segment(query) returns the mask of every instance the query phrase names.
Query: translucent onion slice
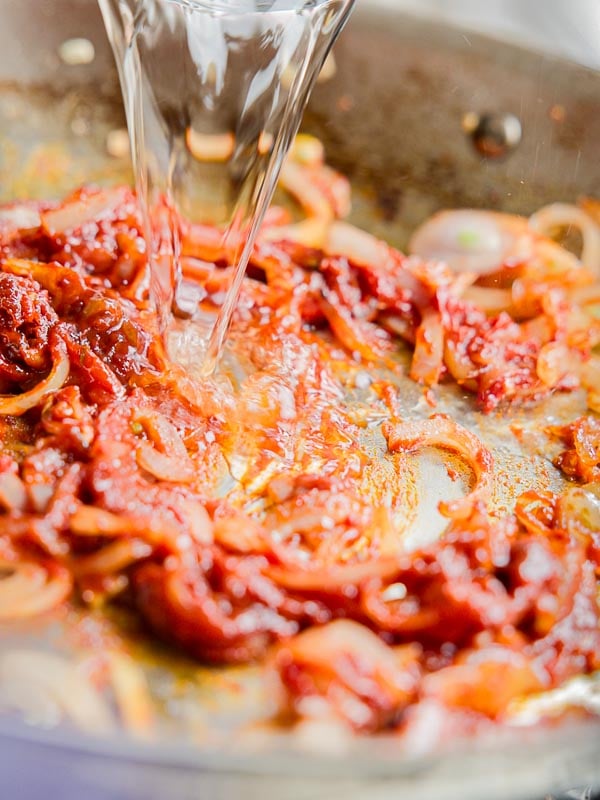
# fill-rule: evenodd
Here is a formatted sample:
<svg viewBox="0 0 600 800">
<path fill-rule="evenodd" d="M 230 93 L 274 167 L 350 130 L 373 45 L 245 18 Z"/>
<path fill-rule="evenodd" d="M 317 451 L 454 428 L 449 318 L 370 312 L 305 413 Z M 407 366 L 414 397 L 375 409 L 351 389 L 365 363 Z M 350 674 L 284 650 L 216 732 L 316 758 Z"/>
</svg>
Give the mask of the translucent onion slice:
<svg viewBox="0 0 600 800">
<path fill-rule="evenodd" d="M 225 249 L 224 232 L 213 226 L 198 224 L 191 224 L 184 229 L 182 246 L 183 256 L 201 259 L 206 261 L 214 266 L 214 262 L 225 257 L 226 253 Z"/>
<path fill-rule="evenodd" d="M 513 309 L 512 294 L 510 290 L 491 287 L 469 286 L 462 295 L 463 300 L 476 306 L 490 316 L 495 316 L 504 311 L 512 315 L 514 310 Z"/>
<path fill-rule="evenodd" d="M 321 249 L 325 249 L 330 223 L 328 218 L 323 218 L 311 217 L 294 224 L 275 226 L 265 229 L 261 233 L 261 241 L 284 242 L 284 241 L 298 243 L 310 248 Z"/>
<path fill-rule="evenodd" d="M 5 576 L 0 578 L 0 623 L 35 616 L 51 610 L 67 599 L 72 589 L 72 582 L 68 570 L 58 566 L 53 566 L 50 573 L 44 566 L 30 562 L 0 564 L 0 569 Z"/>
<path fill-rule="evenodd" d="M 383 330 L 377 327 L 366 320 L 356 318 L 343 306 L 331 303 L 324 297 L 321 303 L 322 310 L 335 336 L 350 352 L 359 354 L 365 361 L 375 362 L 379 359 L 385 358 L 386 354 L 389 350 L 389 339 Z"/>
<path fill-rule="evenodd" d="M 558 502 L 558 516 L 561 529 L 573 534 L 591 535 L 600 531 L 600 484 L 588 484 L 587 485 L 570 487 L 560 498 Z"/>
<path fill-rule="evenodd" d="M 304 631 L 284 644 L 276 653 L 274 665 L 280 672 L 284 687 L 288 689 L 289 695 L 283 695 L 284 710 L 290 707 L 304 719 L 303 725 L 312 718 L 320 722 L 337 717 L 356 730 L 375 730 L 386 725 L 413 697 L 417 688 L 420 671 L 418 665 L 419 649 L 411 646 L 393 648 L 384 643 L 375 633 L 357 622 L 341 619 Z"/>
<path fill-rule="evenodd" d="M 70 529 L 75 535 L 86 536 L 118 537 L 131 532 L 132 521 L 129 516 L 115 514 L 104 509 L 86 505 L 80 505 L 70 519 Z"/>
<path fill-rule="evenodd" d="M 242 514 L 237 514 L 215 520 L 214 529 L 214 539 L 226 549 L 238 553 L 266 553 L 270 551 L 268 534 L 259 522 Z"/>
<path fill-rule="evenodd" d="M 354 264 L 366 266 L 385 264 L 390 258 L 390 249 L 387 244 L 368 233 L 349 223 L 337 221 L 329 227 L 328 234 L 324 244 L 325 254 L 345 257 Z"/>
<path fill-rule="evenodd" d="M 573 369 L 577 370 L 579 365 L 570 348 L 560 342 L 548 342 L 541 347 L 536 364 L 536 372 L 541 381 L 550 388 L 556 387 Z"/>
<path fill-rule="evenodd" d="M 335 591 L 346 586 L 357 586 L 366 581 L 376 578 L 383 580 L 392 578 L 398 572 L 398 561 L 396 557 L 374 559 L 364 562 L 344 565 L 327 563 L 304 569 L 296 563 L 293 567 L 275 566 L 268 568 L 267 573 L 272 580 L 279 585 L 291 590 L 308 591 Z"/>
<path fill-rule="evenodd" d="M 518 253 L 522 257 L 530 255 L 531 246 L 528 241 L 526 221 L 519 217 L 492 212 L 468 209 L 439 212 L 424 222 L 414 233 L 409 243 L 409 252 L 428 260 L 443 261 L 455 272 L 469 272 L 481 275 L 490 274 L 500 269 L 507 258 Z"/>
<path fill-rule="evenodd" d="M 310 170 L 288 159 L 281 170 L 279 183 L 281 187 L 295 198 L 309 216 L 313 216 L 333 221 L 335 215 L 330 198 L 311 179 Z"/>
<path fill-rule="evenodd" d="M 292 195 L 310 217 L 316 217 L 332 221 L 337 218 L 345 217 L 350 211 L 350 186 L 348 181 L 345 177 L 326 166 L 321 164 L 314 164 L 307 166 L 289 157 L 285 163 L 280 174 L 279 185 L 287 192 Z"/>
<path fill-rule="evenodd" d="M 194 469 L 191 461 L 186 453 L 186 459 L 182 461 L 178 458 L 160 452 L 154 446 L 147 442 L 143 442 L 138 448 L 136 455 L 136 459 L 139 466 L 158 480 L 170 482 L 183 483 L 190 483 L 194 477 Z"/>
<path fill-rule="evenodd" d="M 110 575 L 120 572 L 133 564 L 150 556 L 154 548 L 147 542 L 140 539 L 126 538 L 119 538 L 107 545 L 97 552 L 77 558 L 73 563 L 73 569 L 78 577 L 90 575 Z"/>
<path fill-rule="evenodd" d="M 207 545 L 212 543 L 214 539 L 213 526 L 213 522 L 206 508 L 199 502 L 192 500 L 188 500 L 180 504 L 181 510 L 188 524 L 188 530 L 191 537 L 194 541 L 203 545 Z M 177 544 L 181 546 L 181 537 L 178 537 Z"/>
<path fill-rule="evenodd" d="M 53 351 L 54 362 L 51 370 L 47 377 L 31 390 L 17 395 L 6 395 L 0 396 L 0 415 L 20 416 L 30 409 L 40 404 L 46 397 L 55 393 L 63 386 L 69 374 L 70 366 L 65 344 L 62 340 L 57 339 Z"/>
<path fill-rule="evenodd" d="M 475 479 L 475 484 L 471 492 L 461 499 L 440 503 L 440 512 L 450 518 L 466 518 L 470 513 L 475 503 L 479 501 L 484 501 L 491 495 L 493 475 L 493 458 L 491 452 L 487 449 L 476 435 L 454 422 L 447 416 L 438 413 L 427 420 L 384 424 L 383 430 L 388 442 L 388 446 L 391 451 L 406 451 L 410 452 L 426 447 L 431 447 L 449 450 L 457 453 L 472 469 Z"/>
<path fill-rule="evenodd" d="M 142 534 L 147 542 L 153 545 L 157 544 L 169 546 L 178 553 L 185 545 L 184 537 L 181 536 L 181 529 L 174 524 L 170 524 L 157 516 L 149 517 L 113 513 L 93 506 L 80 505 L 72 515 L 69 523 L 71 532 L 77 536 L 115 538 L 128 537 L 134 534 Z M 213 543 L 213 523 L 204 506 L 194 500 L 180 500 L 178 511 L 184 519 L 187 530 L 191 539 L 204 545 Z"/>
<path fill-rule="evenodd" d="M 430 386 L 437 384 L 443 367 L 444 345 L 444 332 L 440 312 L 433 309 L 426 309 L 423 313 L 421 323 L 416 332 L 415 348 L 411 365 L 410 378 L 415 381 Z"/>
<path fill-rule="evenodd" d="M 0 240 L 9 241 L 27 231 L 32 231 L 38 229 L 41 224 L 41 218 L 37 209 L 31 206 L 25 205 L 16 205 L 0 210 Z"/>
<path fill-rule="evenodd" d="M 574 227 L 580 231 L 583 239 L 583 245 L 581 257 L 581 263 L 597 277 L 600 278 L 600 229 L 594 220 L 581 209 L 573 205 L 562 203 L 554 203 L 540 209 L 529 218 L 529 225 L 532 230 L 545 236 L 550 237 L 557 228 Z"/>
<path fill-rule="evenodd" d="M 0 507 L 8 511 L 23 511 L 27 504 L 27 491 L 25 485 L 18 475 L 6 472 L 0 474 Z"/>
<path fill-rule="evenodd" d="M 284 645 L 285 649 L 292 653 L 295 661 L 299 663 L 309 663 L 315 668 L 321 667 L 327 671 L 340 669 L 339 678 L 343 680 L 343 660 L 349 657 L 359 664 L 368 665 L 372 674 L 387 678 L 391 684 L 396 684 L 398 688 L 406 684 L 406 678 L 401 673 L 402 654 L 383 642 L 376 634 L 363 625 L 351 620 L 339 619 L 331 622 L 326 625 L 303 632 Z"/>
<path fill-rule="evenodd" d="M 145 412 L 136 415 L 134 421 L 142 425 L 151 442 L 142 442 L 137 450 L 136 459 L 139 466 L 160 480 L 181 483 L 189 483 L 193 480 L 195 472 L 193 463 L 177 430 L 164 416 L 155 412 Z"/>
<path fill-rule="evenodd" d="M 97 220 L 111 213 L 125 201 L 128 191 L 125 187 L 113 188 L 90 196 L 80 198 L 64 204 L 58 208 L 42 213 L 41 218 L 43 227 L 50 236 L 57 236 L 67 231 L 81 228 L 85 223 Z"/>
</svg>

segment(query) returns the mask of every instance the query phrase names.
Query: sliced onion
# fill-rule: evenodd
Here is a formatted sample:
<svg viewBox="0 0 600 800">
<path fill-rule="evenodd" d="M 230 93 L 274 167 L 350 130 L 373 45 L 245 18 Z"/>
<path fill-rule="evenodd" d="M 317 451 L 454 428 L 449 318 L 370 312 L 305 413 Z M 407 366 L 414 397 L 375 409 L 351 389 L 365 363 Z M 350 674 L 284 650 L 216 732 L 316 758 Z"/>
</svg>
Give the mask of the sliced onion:
<svg viewBox="0 0 600 800">
<path fill-rule="evenodd" d="M 4 563 L 0 568 L 7 576 L 0 579 L 0 621 L 5 622 L 35 616 L 51 610 L 67 599 L 72 589 L 71 577 L 66 569 L 55 565 L 50 571 L 43 566 L 30 562 Z"/>
<path fill-rule="evenodd" d="M 561 528 L 572 534 L 598 534 L 600 530 L 600 484 L 589 484 L 579 487 L 569 487 L 558 500 L 558 521 Z"/>
<path fill-rule="evenodd" d="M 52 484 L 38 483 L 30 484 L 27 487 L 32 508 L 37 513 L 41 514 L 45 512 L 54 494 L 54 487 Z"/>
<path fill-rule="evenodd" d="M 389 670 L 391 676 L 398 678 L 399 659 L 394 649 L 385 644 L 379 637 L 365 626 L 350 620 L 339 619 L 304 632 L 293 638 L 285 647 L 291 651 L 295 660 L 302 662 L 308 661 L 314 666 L 321 666 L 329 670 L 335 670 L 341 656 L 353 655 L 359 662 L 368 661 L 377 672 Z"/>
<path fill-rule="evenodd" d="M 574 357 L 571 350 L 564 344 L 559 342 L 547 342 L 540 350 L 536 364 L 536 372 L 541 381 L 550 388 L 558 386 L 563 379 L 571 372 L 578 369 L 577 358 L 573 364 Z"/>
<path fill-rule="evenodd" d="M 206 545 L 210 544 L 214 541 L 213 528 L 213 522 L 206 508 L 199 502 L 192 500 L 188 500 L 180 503 L 180 508 L 188 523 L 188 527 L 191 538 L 196 542 L 202 545 Z"/>
<path fill-rule="evenodd" d="M 261 232 L 261 241 L 282 242 L 286 241 L 297 243 L 309 248 L 324 249 L 328 234 L 328 230 L 330 225 L 329 218 L 311 217 L 297 223 L 288 225 L 276 226 L 266 229 Z"/>
<path fill-rule="evenodd" d="M 336 218 L 341 219 L 346 217 L 351 211 L 351 188 L 349 180 L 345 176 L 326 165 L 324 165 L 319 168 L 314 170 L 313 180 L 320 186 L 322 190 L 330 200 Z"/>
<path fill-rule="evenodd" d="M 546 492 L 541 493 L 534 491 L 530 491 L 522 494 L 518 497 L 515 504 L 514 513 L 521 524 L 526 528 L 528 532 L 540 535 L 547 535 L 551 533 L 553 527 L 556 502 L 556 498 L 552 493 Z"/>
<path fill-rule="evenodd" d="M 310 170 L 293 161 L 288 159 L 281 170 L 279 182 L 281 187 L 295 198 L 309 216 L 313 216 L 333 221 L 336 215 L 331 200 L 323 190 L 311 180 Z"/>
<path fill-rule="evenodd" d="M 159 518 L 145 518 L 141 516 L 122 514 L 115 514 L 104 509 L 86 505 L 80 505 L 71 517 L 69 524 L 71 532 L 79 536 L 115 538 L 137 534 L 143 535 L 148 542 L 154 544 L 167 544 L 176 545 L 174 549 L 179 549 L 183 542 L 179 531 L 175 525 L 170 525 Z M 178 510 L 185 519 L 190 536 L 193 540 L 204 545 L 213 543 L 212 521 L 204 506 L 192 500 L 180 500 Z"/>
<path fill-rule="evenodd" d="M 65 344 L 62 340 L 57 339 L 53 351 L 53 366 L 48 376 L 32 389 L 26 392 L 12 396 L 6 395 L 0 396 L 0 415 L 20 416 L 30 409 L 40 404 L 47 397 L 55 393 L 63 386 L 69 374 L 70 366 Z"/>
<path fill-rule="evenodd" d="M 38 210 L 32 206 L 22 205 L 17 205 L 6 208 L 0 209 L 0 240 L 9 241 L 25 232 L 35 230 L 39 228 L 41 224 L 41 218 Z"/>
<path fill-rule="evenodd" d="M 114 212 L 117 207 L 123 204 L 128 194 L 128 190 L 124 187 L 118 187 L 89 196 L 70 201 L 56 209 L 44 212 L 41 215 L 43 227 L 50 236 L 55 236 L 73 230 L 81 228 L 85 223 L 98 220 Z"/>
<path fill-rule="evenodd" d="M 86 536 L 116 537 L 132 532 L 131 520 L 128 516 L 114 514 L 104 509 L 86 505 L 80 505 L 70 519 L 70 529 L 75 535 Z"/>
<path fill-rule="evenodd" d="M 8 511 L 23 511 L 27 504 L 27 491 L 25 485 L 17 474 L 6 472 L 0 474 L 0 507 Z"/>
<path fill-rule="evenodd" d="M 433 309 L 426 309 L 423 313 L 421 323 L 416 332 L 415 348 L 411 365 L 410 378 L 415 381 L 430 386 L 437 384 L 443 367 L 444 343 L 444 332 L 440 312 Z"/>
<path fill-rule="evenodd" d="M 600 283 L 594 283 L 593 285 L 581 286 L 569 290 L 568 296 L 571 301 L 582 306 L 600 306 Z"/>
<path fill-rule="evenodd" d="M 461 499 L 440 503 L 440 512 L 446 516 L 454 518 L 464 518 L 468 516 L 476 502 L 486 500 L 491 493 L 493 476 L 493 458 L 491 453 L 483 444 L 477 436 L 453 421 L 449 417 L 440 414 L 433 416 L 427 420 L 385 424 L 384 431 L 390 451 L 404 450 L 410 452 L 426 447 L 434 447 L 453 451 L 463 458 L 473 471 L 475 479 L 475 484 L 471 492 Z"/>
<path fill-rule="evenodd" d="M 182 240 L 182 253 L 185 258 L 186 256 L 196 258 L 210 262 L 214 262 L 226 257 L 225 236 L 224 232 L 213 226 L 197 224 L 191 224 L 184 229 Z"/>
<path fill-rule="evenodd" d="M 555 203 L 544 207 L 531 216 L 529 220 L 529 226 L 536 232 L 549 238 L 558 227 L 574 227 L 580 230 L 583 240 L 583 245 L 580 262 L 598 278 L 600 278 L 600 229 L 594 220 L 581 209 L 573 205 L 562 203 Z"/>
<path fill-rule="evenodd" d="M 241 553 L 264 553 L 269 552 L 268 535 L 259 522 L 242 514 L 221 518 L 215 521 L 214 530 L 214 537 L 217 542 L 230 551 Z"/>
<path fill-rule="evenodd" d="M 210 276 L 214 272 L 216 268 L 214 263 L 189 256 L 181 258 L 182 270 L 183 277 L 193 281 L 203 284 Z"/>
<path fill-rule="evenodd" d="M 292 708 L 301 716 L 323 718 L 339 717 L 352 727 L 359 730 L 375 730 L 386 725 L 394 715 L 414 697 L 420 677 L 418 661 L 420 650 L 416 647 L 392 648 L 365 626 L 353 621 L 340 619 L 301 633 L 282 646 L 276 656 L 275 665 L 279 670 L 285 686 L 291 694 Z"/>
<path fill-rule="evenodd" d="M 261 229 L 262 230 L 272 227 L 282 226 L 290 224 L 293 218 L 291 212 L 286 208 L 276 205 L 271 205 L 265 214 Z"/>
<path fill-rule="evenodd" d="M 354 264 L 365 266 L 386 264 L 390 257 L 390 248 L 386 243 L 355 226 L 345 222 L 336 221 L 330 226 L 324 246 L 325 254 L 345 257 Z"/>
<path fill-rule="evenodd" d="M 140 539 L 126 538 L 119 538 L 95 553 L 75 559 L 73 566 L 76 575 L 80 577 L 91 575 L 111 575 L 121 571 L 135 563 L 148 557 L 152 554 L 153 548 L 149 543 Z"/>
<path fill-rule="evenodd" d="M 490 274 L 500 269 L 508 257 L 520 250 L 521 257 L 526 256 L 530 249 L 526 240 L 527 224 L 523 218 L 493 212 L 467 209 L 439 212 L 424 222 L 414 233 L 409 244 L 409 252 L 425 259 L 445 262 L 456 272 L 471 272 L 479 275 Z"/>
<path fill-rule="evenodd" d="M 518 698 L 533 692 L 540 691 L 543 687 L 541 678 L 526 655 L 510 648 L 499 645 L 493 645 L 462 656 L 461 661 L 428 674 L 423 681 L 422 692 L 427 697 L 435 697 L 447 707 L 456 707 L 475 712 L 493 718 L 501 718 L 510 703 Z"/>
<path fill-rule="evenodd" d="M 275 583 L 289 589 L 303 591 L 335 591 L 346 586 L 357 586 L 366 581 L 375 578 L 385 580 L 393 577 L 398 572 L 398 560 L 394 558 L 379 558 L 360 563 L 356 563 L 344 565 L 331 563 L 320 565 L 307 569 L 298 564 L 289 567 L 283 566 L 273 566 L 268 569 L 267 573 Z"/>
<path fill-rule="evenodd" d="M 491 287 L 469 286 L 462 295 L 463 300 L 476 306 L 490 316 L 495 316 L 504 311 L 512 315 L 514 311 L 513 306 L 511 290 Z"/>
<path fill-rule="evenodd" d="M 189 483 L 193 480 L 195 472 L 193 464 L 182 440 L 176 428 L 162 415 L 155 412 L 144 412 L 135 415 L 134 421 L 140 423 L 155 446 L 148 442 L 142 442 L 137 451 L 136 458 L 139 466 L 160 480 L 183 483 Z"/>
<path fill-rule="evenodd" d="M 179 458 L 170 456 L 160 452 L 154 446 L 147 442 L 142 442 L 137 450 L 136 459 L 139 467 L 149 473 L 158 480 L 179 483 L 190 483 L 194 478 L 194 472 L 193 465 L 189 457 L 182 461 Z"/>
<path fill-rule="evenodd" d="M 349 352 L 358 354 L 367 361 L 374 362 L 384 357 L 389 347 L 389 340 L 383 330 L 365 320 L 354 318 L 346 308 L 323 299 L 321 305 L 322 310 L 335 336 Z"/>
</svg>

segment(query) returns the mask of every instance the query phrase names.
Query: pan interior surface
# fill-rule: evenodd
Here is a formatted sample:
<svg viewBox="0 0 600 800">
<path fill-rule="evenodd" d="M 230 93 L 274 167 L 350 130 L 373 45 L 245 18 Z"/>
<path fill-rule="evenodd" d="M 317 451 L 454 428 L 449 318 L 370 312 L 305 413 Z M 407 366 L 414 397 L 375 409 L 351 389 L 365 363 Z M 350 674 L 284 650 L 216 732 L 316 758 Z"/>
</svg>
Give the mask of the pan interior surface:
<svg viewBox="0 0 600 800">
<path fill-rule="evenodd" d="M 352 179 L 354 206 L 349 220 L 401 248 L 419 223 L 440 208 L 479 207 L 526 214 L 551 201 L 573 201 L 581 194 L 600 195 L 600 161 L 594 156 L 600 136 L 600 75 L 590 70 L 476 36 L 466 41 L 460 31 L 391 12 L 371 10 L 366 3 L 357 13 L 336 48 L 337 75 L 317 87 L 303 126 L 325 142 L 328 161 Z M 201 666 L 150 640 L 126 611 L 84 613 L 74 607 L 49 620 L 4 627 L 0 649 L 0 708 L 5 708 L 0 735 L 6 737 L 6 755 L 15 744 L 14 733 L 36 740 L 41 749 L 54 738 L 20 726 L 21 719 L 53 730 L 60 710 L 51 699 L 15 694 L 10 669 L 18 669 L 20 653 L 90 667 L 99 642 L 126 648 L 141 666 L 152 696 L 152 731 L 125 736 L 112 717 L 87 731 L 83 745 L 72 721 L 60 727 L 59 743 L 134 759 L 264 773 L 304 770 L 307 751 L 317 762 L 324 743 L 297 741 L 269 729 L 265 722 L 275 705 L 260 670 L 255 667 L 216 669 Z M 99 16 L 87 3 L 60 3 L 55 12 L 44 11 L 48 32 L 41 50 L 23 70 L 14 43 L 6 46 L 5 64 L 0 63 L 0 199 L 57 198 L 85 183 L 105 185 L 131 181 L 129 158 L 123 144 L 124 120 Z M 554 732 L 549 739 L 524 735 L 539 756 L 537 767 L 510 741 L 486 742 L 460 758 L 443 754 L 434 762 L 418 753 L 397 753 L 395 741 L 346 743 L 343 750 L 356 756 L 350 772 L 359 776 L 418 773 L 440 797 L 480 796 L 485 784 L 490 797 L 515 797 L 515 791 L 538 792 L 553 782 L 600 779 L 592 741 L 599 730 L 575 727 L 573 735 Z M 555 396 L 532 411 L 519 411 L 505 417 L 488 417 L 474 410 L 472 400 L 456 387 L 443 387 L 436 412 L 447 413 L 480 436 L 492 450 L 496 464 L 493 508 L 510 511 L 516 494 L 535 488 L 559 492 L 566 482 L 545 454 L 517 441 L 513 429 L 533 432 L 548 419 L 569 421 L 586 411 L 583 395 Z M 430 452 L 415 460 L 415 483 L 421 500 L 414 528 L 414 547 L 441 531 L 437 502 L 463 486 L 450 480 L 440 453 Z M 523 139 L 513 152 L 498 160 L 482 156 L 463 127 L 466 113 L 514 113 L 522 123 Z M 61 42 L 82 32 L 95 44 L 96 60 L 81 69 L 63 64 L 56 55 Z M 400 385 L 401 413 L 414 419 L 431 414 L 418 385 L 392 373 L 381 376 Z M 14 14 L 16 30 L 26 30 L 27 2 L 9 12 L 0 41 L 12 27 L 7 20 Z M 349 767 L 339 761 L 334 747 L 322 770 L 336 773 Z M 486 767 L 501 778 L 494 790 L 481 776 Z M 373 783 L 373 797 L 387 797 L 388 786 Z M 358 798 L 356 783 L 346 784 L 345 795 Z M 370 444 L 375 455 L 382 444 L 375 437 Z M 61 25 L 63 10 L 69 10 L 67 27 Z M 406 787 L 425 785 L 406 777 Z M 292 797 L 288 783 L 277 786 Z M 552 758 L 561 752 L 562 768 Z M 466 763 L 473 780 L 464 779 Z M 147 798 L 156 790 L 146 784 Z"/>
</svg>

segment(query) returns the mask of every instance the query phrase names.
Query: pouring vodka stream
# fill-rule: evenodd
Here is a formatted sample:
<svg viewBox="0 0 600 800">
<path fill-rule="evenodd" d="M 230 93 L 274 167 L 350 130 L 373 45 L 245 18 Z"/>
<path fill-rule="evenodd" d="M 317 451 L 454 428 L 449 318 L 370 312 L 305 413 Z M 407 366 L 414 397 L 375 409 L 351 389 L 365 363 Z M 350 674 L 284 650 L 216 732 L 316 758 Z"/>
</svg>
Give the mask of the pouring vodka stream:
<svg viewBox="0 0 600 800">
<path fill-rule="evenodd" d="M 170 354 L 178 360 L 184 359 L 197 375 L 210 375 L 219 363 L 254 243 L 274 192 L 282 164 L 300 124 L 309 95 L 328 54 L 351 11 L 355 0 L 98 0 L 117 64 L 127 119 L 136 184 L 151 267 L 149 293 L 158 310 L 167 344 L 175 318 L 192 317 L 185 325 L 186 346 Z M 181 230 L 188 221 L 217 224 L 223 232 L 223 247 L 235 270 L 216 319 L 205 319 L 181 292 Z"/>
</svg>

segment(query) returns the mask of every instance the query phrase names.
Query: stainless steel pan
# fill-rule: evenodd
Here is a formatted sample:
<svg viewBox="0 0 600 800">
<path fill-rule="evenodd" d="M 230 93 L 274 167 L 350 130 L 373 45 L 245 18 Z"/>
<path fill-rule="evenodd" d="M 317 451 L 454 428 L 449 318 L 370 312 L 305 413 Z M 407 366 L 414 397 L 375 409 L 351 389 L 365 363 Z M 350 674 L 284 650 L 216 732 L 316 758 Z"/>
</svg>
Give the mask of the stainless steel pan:
<svg viewBox="0 0 600 800">
<path fill-rule="evenodd" d="M 600 74 L 589 69 L 448 27 L 418 20 L 395 11 L 393 5 L 362 0 L 336 51 L 337 75 L 316 89 L 304 126 L 325 139 L 329 160 L 352 177 L 356 199 L 353 219 L 400 246 L 417 223 L 440 207 L 475 206 L 527 213 L 552 200 L 573 200 L 580 194 L 600 194 L 600 162 L 596 156 L 600 132 Z M 172 706 L 174 683 L 194 674 L 194 687 L 184 699 L 193 710 L 211 703 L 214 713 L 206 718 L 213 735 L 195 742 L 182 735 L 177 714 L 168 714 L 157 741 L 140 744 L 119 732 L 101 739 L 83 736 L 64 726 L 50 731 L 24 724 L 21 719 L 0 715 L 0 796 L 106 799 L 229 798 L 239 794 L 249 798 L 392 798 L 412 791 L 425 798 L 535 798 L 552 789 L 600 781 L 600 727 L 569 724 L 550 732 L 515 733 L 507 740 L 475 744 L 431 757 L 398 757 L 393 741 L 358 742 L 342 758 L 303 752 L 296 743 L 240 735 L 240 720 L 267 698 L 255 689 L 252 669 L 223 681 L 210 670 L 200 671 L 181 658 L 176 664 L 177 678 L 159 662 L 148 667 L 156 691 Z M 2 197 L 59 195 L 86 180 L 111 181 L 128 179 L 128 160 L 107 153 L 107 135 L 123 125 L 116 75 L 96 4 L 91 0 L 0 0 L 0 193 Z M 488 123 L 501 128 L 507 114 L 516 115 L 522 127 L 522 140 L 499 158 L 485 157 L 476 147 L 464 118 L 488 115 Z M 60 58 L 61 44 L 76 36 L 93 42 L 95 56 L 89 63 L 69 64 Z M 19 633 L 20 641 L 54 647 L 57 634 L 37 625 Z M 231 699 L 240 687 L 248 698 L 239 706 Z M 466 424 L 479 424 L 473 414 L 461 408 Z M 504 452 L 505 469 L 514 463 L 515 453 Z M 405 385 L 406 398 L 415 389 Z"/>
</svg>

